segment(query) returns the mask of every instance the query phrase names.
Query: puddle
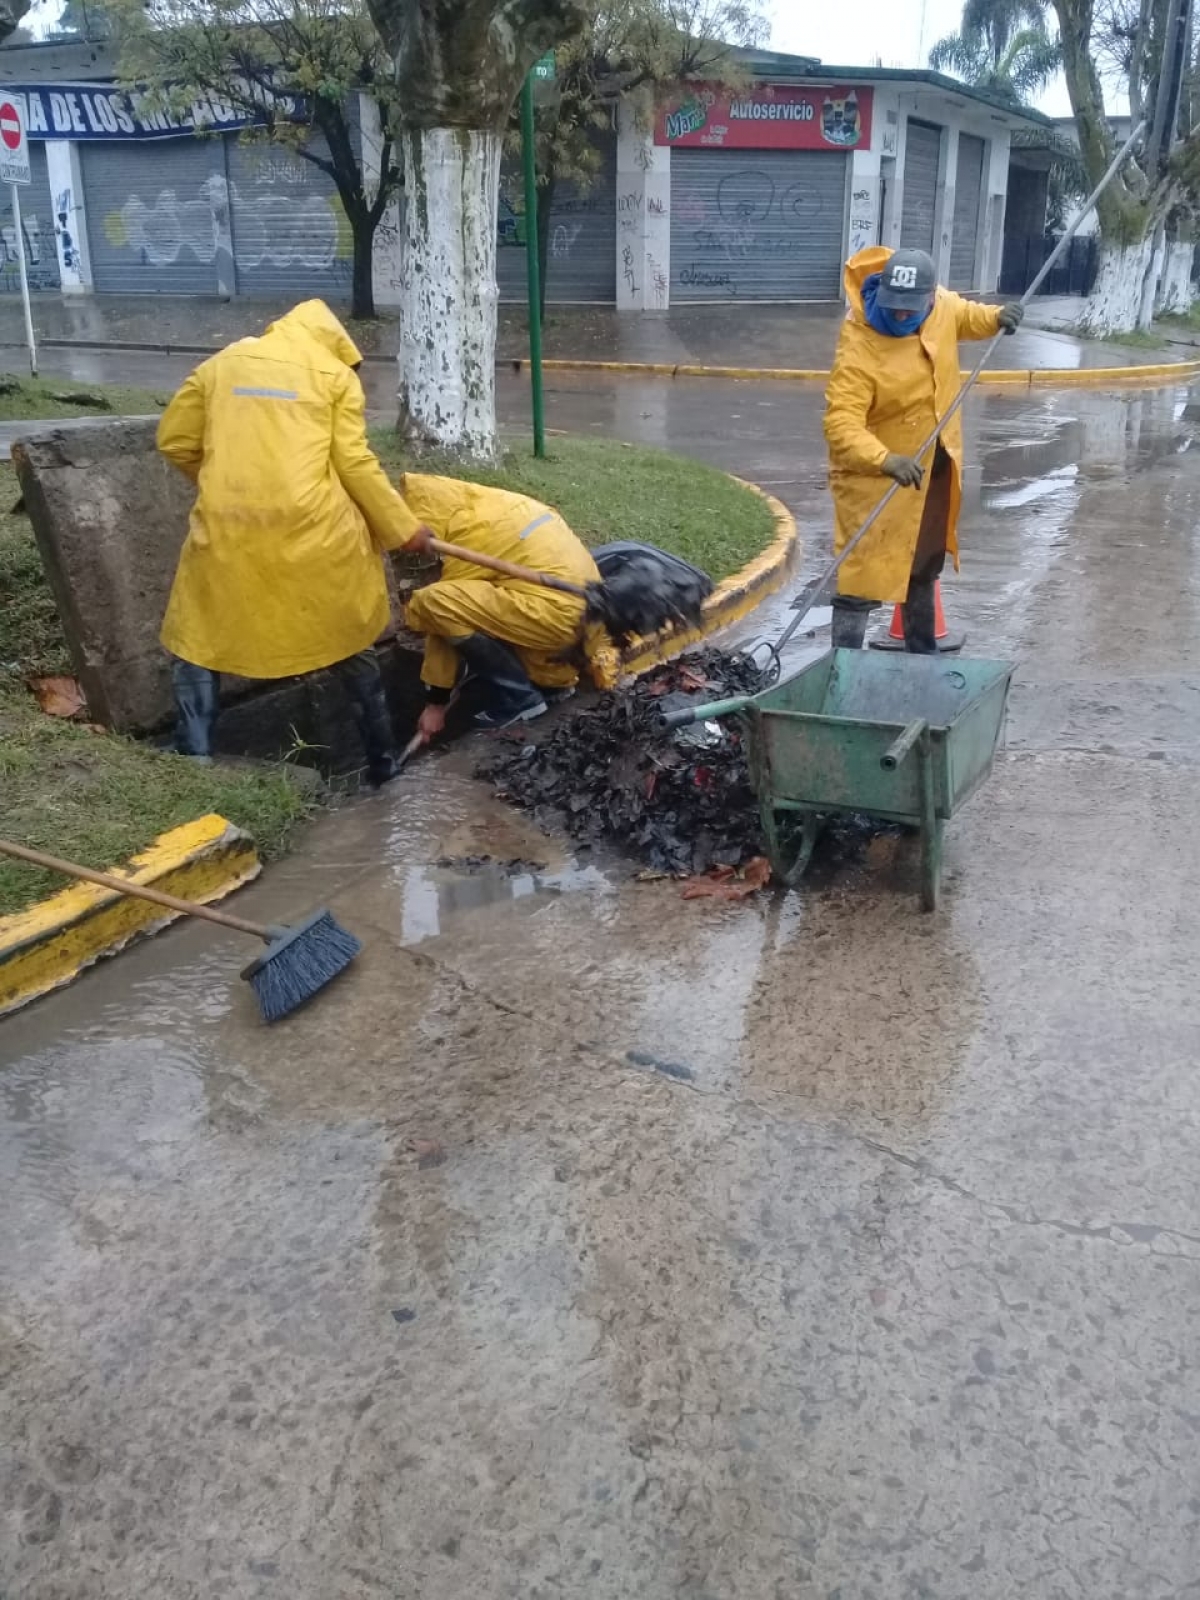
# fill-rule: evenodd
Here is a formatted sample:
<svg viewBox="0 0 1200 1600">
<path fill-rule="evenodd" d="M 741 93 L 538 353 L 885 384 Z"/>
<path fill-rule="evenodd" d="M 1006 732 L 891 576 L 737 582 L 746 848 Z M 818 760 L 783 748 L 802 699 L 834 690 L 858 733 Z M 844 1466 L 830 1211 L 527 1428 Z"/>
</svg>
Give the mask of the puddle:
<svg viewBox="0 0 1200 1600">
<path fill-rule="evenodd" d="M 572 863 L 558 869 L 527 869 L 528 864 L 497 861 L 470 856 L 460 861 L 443 860 L 433 865 L 412 865 L 405 870 L 400 881 L 402 900 L 400 938 L 405 945 L 416 945 L 445 933 L 464 915 L 496 907 L 507 907 L 524 914 L 534 914 L 563 895 L 582 892 L 604 895 L 615 894 L 615 888 L 598 866 Z"/>
</svg>

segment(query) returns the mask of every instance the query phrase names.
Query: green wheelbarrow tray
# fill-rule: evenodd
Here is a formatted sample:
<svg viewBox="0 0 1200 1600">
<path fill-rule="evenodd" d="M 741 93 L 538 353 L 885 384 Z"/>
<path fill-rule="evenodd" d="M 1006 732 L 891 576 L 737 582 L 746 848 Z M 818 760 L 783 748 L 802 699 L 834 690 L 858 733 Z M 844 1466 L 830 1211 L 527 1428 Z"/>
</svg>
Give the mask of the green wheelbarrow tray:
<svg viewBox="0 0 1200 1600">
<path fill-rule="evenodd" d="M 806 871 L 824 818 L 852 812 L 919 829 L 922 843 L 921 907 L 937 908 L 945 823 L 990 775 L 1014 666 L 1005 662 L 834 650 L 763 693 L 666 712 L 663 722 L 670 727 L 738 714 L 746 721 L 751 779 L 760 804 L 766 846 L 774 873 L 789 887 Z M 798 843 L 788 823 L 798 813 L 802 820 Z"/>
</svg>

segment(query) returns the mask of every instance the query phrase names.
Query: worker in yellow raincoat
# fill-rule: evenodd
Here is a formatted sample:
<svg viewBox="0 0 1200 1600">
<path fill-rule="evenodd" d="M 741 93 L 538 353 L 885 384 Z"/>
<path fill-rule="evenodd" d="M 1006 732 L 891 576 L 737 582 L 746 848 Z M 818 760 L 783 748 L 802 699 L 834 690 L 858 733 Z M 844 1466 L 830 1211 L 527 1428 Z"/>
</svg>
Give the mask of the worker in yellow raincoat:
<svg viewBox="0 0 1200 1600">
<path fill-rule="evenodd" d="M 427 740 L 442 732 L 448 701 L 464 666 L 484 687 L 484 703 L 475 720 L 482 727 L 497 727 L 535 718 L 547 711 L 547 701 L 571 691 L 578 679 L 578 661 L 594 654 L 608 639 L 602 628 L 585 624 L 583 600 L 455 559 L 446 559 L 440 580 L 415 591 L 406 608 L 406 626 L 427 637 L 422 674 L 428 700 L 419 725 Z M 403 493 L 412 512 L 442 540 L 583 585 L 599 580 L 599 572 L 586 547 L 557 513 L 537 500 L 480 484 L 409 472 L 403 479 Z"/>
<path fill-rule="evenodd" d="M 179 751 L 204 760 L 211 756 L 220 674 L 276 680 L 332 666 L 348 692 L 366 751 L 370 781 L 385 782 L 396 770 L 394 737 L 373 645 L 391 614 L 381 552 L 421 544 L 428 535 L 387 478 L 367 442 L 358 349 L 327 305 L 315 299 L 295 307 L 258 337 L 239 340 L 199 366 L 175 395 L 161 419 L 156 440 L 163 455 L 197 483 L 198 491 L 162 628 L 162 643 L 172 655 Z"/>
<path fill-rule="evenodd" d="M 875 526 L 841 568 L 833 608 L 833 647 L 861 648 L 871 608 L 880 603 L 901 602 L 906 649 L 914 653 L 935 653 L 935 584 L 949 552 L 957 564 L 957 527 L 962 489 L 962 427 L 958 413 L 947 423 L 931 457 L 920 463 L 914 453 L 935 428 L 960 390 L 959 342 L 1015 332 L 1024 314 L 1020 304 L 994 306 L 970 302 L 938 285 L 933 261 L 925 251 L 874 247 L 859 252 L 847 262 L 844 279 L 849 304 L 827 390 L 825 421 L 835 513 L 835 552 L 843 549 L 886 491 L 887 477 L 911 492 L 896 494 Z"/>
</svg>

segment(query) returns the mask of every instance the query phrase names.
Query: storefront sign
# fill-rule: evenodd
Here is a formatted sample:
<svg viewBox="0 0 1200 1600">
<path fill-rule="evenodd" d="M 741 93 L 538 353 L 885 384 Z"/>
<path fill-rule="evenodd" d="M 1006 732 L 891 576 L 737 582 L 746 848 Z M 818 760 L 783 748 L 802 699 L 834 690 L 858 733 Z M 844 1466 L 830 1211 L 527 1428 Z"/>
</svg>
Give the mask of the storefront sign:
<svg viewBox="0 0 1200 1600">
<path fill-rule="evenodd" d="M 667 105 L 659 116 L 655 135 L 657 144 L 692 148 L 771 149 L 843 149 L 870 146 L 872 89 L 830 85 L 810 88 L 760 87 L 734 93 L 701 86 Z"/>
<path fill-rule="evenodd" d="M 202 131 L 220 132 L 233 131 L 262 123 L 265 118 L 211 96 L 198 99 L 183 117 L 175 117 L 140 106 L 138 97 L 104 84 L 57 84 L 53 87 L 45 85 L 4 86 L 4 92 L 25 95 L 28 109 L 27 135 L 31 140 L 62 139 L 75 141 L 152 139 L 183 136 Z M 294 117 L 302 109 L 294 96 L 278 96 L 275 108 L 283 115 Z"/>
</svg>

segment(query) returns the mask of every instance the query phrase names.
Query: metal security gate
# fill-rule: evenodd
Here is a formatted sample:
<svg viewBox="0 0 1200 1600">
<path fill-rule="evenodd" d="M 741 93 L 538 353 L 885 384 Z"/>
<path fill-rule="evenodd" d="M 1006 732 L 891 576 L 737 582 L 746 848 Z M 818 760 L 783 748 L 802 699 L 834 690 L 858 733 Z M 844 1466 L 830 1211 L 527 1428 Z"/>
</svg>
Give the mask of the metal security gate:
<svg viewBox="0 0 1200 1600">
<path fill-rule="evenodd" d="M 939 172 L 942 129 L 938 126 L 909 119 L 907 125 L 903 174 L 903 188 L 900 248 L 917 248 L 932 254 L 934 246 L 936 202 Z"/>
<path fill-rule="evenodd" d="M 213 177 L 221 178 L 223 159 L 220 141 L 177 138 L 136 143 L 83 142 L 79 145 L 93 278 L 95 291 L 192 295 L 217 293 L 216 247 L 208 185 Z"/>
<path fill-rule="evenodd" d="M 976 259 L 983 180 L 985 144 L 983 139 L 965 134 L 959 134 L 951 246 L 949 286 L 958 289 L 977 288 Z"/>
<path fill-rule="evenodd" d="M 557 303 L 614 303 L 616 296 L 616 148 L 614 140 L 606 140 L 601 148 L 601 164 L 590 184 L 581 189 L 571 182 L 557 182 L 551 207 L 547 262 L 546 300 Z M 525 301 L 527 294 L 523 179 L 520 167 L 506 162 L 500 179 L 497 273 L 501 301 Z"/>
<path fill-rule="evenodd" d="M 30 142 L 29 146 L 31 169 L 31 184 L 22 187 L 20 199 L 23 239 L 19 247 L 9 185 L 0 186 L 0 246 L 2 253 L 0 264 L 0 293 L 20 295 L 20 260 L 18 249 L 23 246 L 30 291 L 55 291 L 61 286 L 55 238 L 55 218 L 44 145 Z"/>
<path fill-rule="evenodd" d="M 848 155 L 836 152 L 812 151 L 674 149 L 671 164 L 671 302 L 732 300 L 836 300 L 840 293 L 846 220 Z"/>
<path fill-rule="evenodd" d="M 281 145 L 225 139 L 237 293 L 248 296 L 291 295 L 340 299 L 350 295 L 353 245 L 349 224 L 332 178 L 297 152 Z M 323 138 L 311 144 L 317 154 L 327 153 Z"/>
</svg>

